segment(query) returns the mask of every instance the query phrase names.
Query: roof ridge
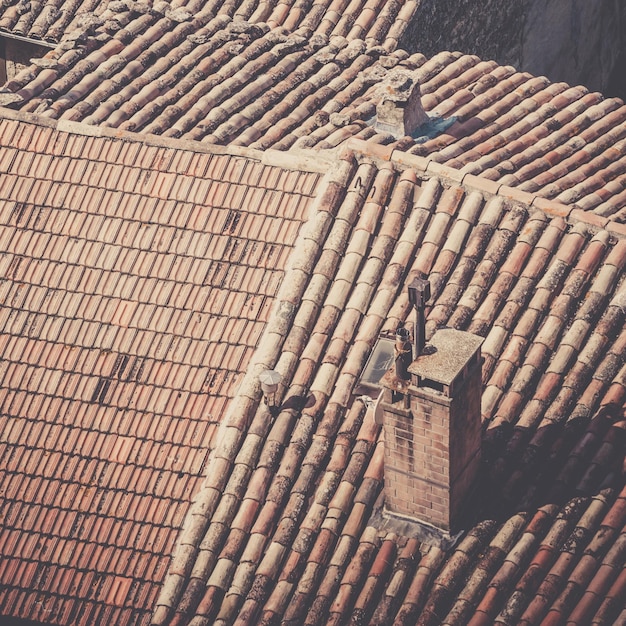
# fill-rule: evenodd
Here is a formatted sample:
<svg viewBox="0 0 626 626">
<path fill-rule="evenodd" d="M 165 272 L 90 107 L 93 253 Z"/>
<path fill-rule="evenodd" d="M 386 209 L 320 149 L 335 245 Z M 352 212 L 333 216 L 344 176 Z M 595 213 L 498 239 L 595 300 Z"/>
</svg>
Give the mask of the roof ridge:
<svg viewBox="0 0 626 626">
<path fill-rule="evenodd" d="M 55 119 L 29 112 L 17 111 L 0 106 L 0 119 L 11 120 L 33 124 L 76 135 L 106 138 L 138 143 L 146 146 L 168 148 L 182 149 L 197 153 L 243 157 L 269 165 L 291 170 L 324 173 L 328 171 L 330 164 L 337 161 L 337 156 L 331 153 L 321 154 L 309 149 L 298 149 L 288 152 L 271 149 L 265 150 L 233 145 L 224 146 L 205 143 L 195 140 L 145 134 L 63 119 Z"/>
<path fill-rule="evenodd" d="M 540 210 L 548 216 L 560 216 L 571 222 L 583 222 L 595 229 L 604 229 L 620 238 L 626 237 L 626 226 L 580 208 L 555 200 L 548 199 L 536 193 L 526 191 L 437 162 L 433 155 L 423 156 L 410 153 L 396 148 L 392 145 L 383 145 L 355 137 L 350 138 L 336 150 L 320 150 L 308 148 L 293 148 L 288 151 L 269 149 L 264 150 L 230 144 L 225 146 L 205 143 L 195 140 L 140 133 L 70 120 L 50 118 L 36 113 L 15 110 L 0 106 L 0 118 L 31 123 L 78 135 L 110 138 L 136 142 L 149 146 L 180 148 L 200 153 L 243 156 L 266 164 L 292 170 L 300 170 L 325 173 L 330 165 L 338 159 L 338 155 L 351 151 L 381 161 L 386 161 L 422 171 L 426 174 L 492 195 L 497 195 Z"/>
<path fill-rule="evenodd" d="M 622 224 L 580 208 L 575 204 L 569 205 L 557 200 L 545 198 L 537 193 L 533 193 L 509 186 L 482 176 L 466 173 L 459 169 L 437 162 L 434 155 L 426 156 L 415 155 L 396 148 L 392 145 L 382 145 L 352 136 L 341 148 L 372 158 L 376 161 L 387 161 L 408 168 L 420 170 L 425 174 L 493 196 L 499 196 L 520 204 L 524 204 L 540 211 L 550 217 L 562 217 L 572 224 L 582 222 L 593 230 L 605 230 L 617 238 L 626 238 L 626 224 Z"/>
</svg>

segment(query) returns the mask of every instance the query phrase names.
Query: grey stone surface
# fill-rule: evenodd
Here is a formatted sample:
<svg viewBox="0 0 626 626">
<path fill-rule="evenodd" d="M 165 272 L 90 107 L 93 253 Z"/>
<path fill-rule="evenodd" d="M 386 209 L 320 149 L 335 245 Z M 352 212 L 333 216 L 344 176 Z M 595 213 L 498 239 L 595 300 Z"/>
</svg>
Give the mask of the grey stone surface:
<svg viewBox="0 0 626 626">
<path fill-rule="evenodd" d="M 621 0 L 520 0 L 502 3 L 496 0 L 423 0 L 410 27 L 400 44 L 408 49 L 429 55 L 445 50 L 457 50 L 513 66 L 536 75 L 545 75 L 553 81 L 563 81 L 573 85 L 581 84 L 610 96 L 626 98 L 626 3 Z"/>
</svg>

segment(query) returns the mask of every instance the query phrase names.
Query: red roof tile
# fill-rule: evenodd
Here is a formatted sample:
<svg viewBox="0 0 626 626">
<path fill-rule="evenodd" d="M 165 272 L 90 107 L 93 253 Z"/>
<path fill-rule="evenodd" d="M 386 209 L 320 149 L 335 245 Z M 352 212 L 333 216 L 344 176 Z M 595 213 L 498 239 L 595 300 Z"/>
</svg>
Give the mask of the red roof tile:
<svg viewBox="0 0 626 626">
<path fill-rule="evenodd" d="M 82 38 L 70 39 L 49 53 L 45 61 L 28 68 L 2 88 L 0 103 L 49 117 L 220 144 L 244 145 L 259 149 L 334 148 L 355 137 L 366 140 L 382 159 L 397 149 L 430 159 L 432 174 L 464 177 L 466 184 L 473 184 L 470 176 L 478 176 L 495 191 L 501 186 L 592 212 L 600 218 L 623 221 L 626 187 L 623 143 L 626 136 L 626 108 L 621 101 L 525 74 L 466 54 L 443 52 L 429 59 L 397 49 L 397 38 L 415 9 L 414 2 L 355 3 L 317 3 L 307 8 L 285 3 L 255 11 L 239 11 L 234 3 L 219 4 L 212 10 L 191 5 L 179 14 L 161 6 L 113 3 Z M 411 137 L 396 138 L 373 127 L 380 81 L 397 67 L 415 74 L 429 121 Z M 67 153 L 81 155 L 82 142 L 69 141 Z M 130 165 L 137 155 L 123 151 L 118 160 Z M 175 181 L 163 177 L 155 184 L 164 191 Z M 112 20 L 123 20 L 123 29 L 109 29 Z M 18 146 L 32 140 L 26 135 L 15 138 Z M 403 17 L 389 30 L 399 12 Z M 288 22 L 290 29 L 275 28 Z"/>
<path fill-rule="evenodd" d="M 3 102 L 62 119 L 57 126 L 7 114 L 2 131 L 14 153 L 1 158 L 6 185 L 4 247 L 3 333 L 26 341 L 0 344 L 19 358 L 3 370 L 3 381 L 25 381 L 4 401 L 14 418 L 4 428 L 8 502 L 0 545 L 18 555 L 43 526 L 55 556 L 34 569 L 14 560 L 6 567 L 39 593 L 7 588 L 2 602 L 14 615 L 69 624 L 81 610 L 83 623 L 145 623 L 153 609 L 153 624 L 278 622 L 325 623 L 383 615 L 385 624 L 580 619 L 616 614 L 622 587 L 617 576 L 623 456 L 624 366 L 624 248 L 617 221 L 623 221 L 623 103 L 458 54 L 442 53 L 429 60 L 392 50 L 414 5 L 322 2 L 305 11 L 301 5 L 224 5 L 218 18 L 211 12 L 117 7 L 121 30 L 113 35 L 110 21 L 85 40 L 51 52 L 42 69 L 34 65 L 2 92 Z M 383 472 L 379 427 L 353 389 L 380 329 L 394 330 L 411 311 L 404 285 L 423 273 L 431 279 L 427 331 L 448 325 L 483 335 L 484 498 L 478 523 L 447 554 L 375 525 Z M 123 134 L 71 126 L 68 120 L 259 148 L 332 148 L 348 141 L 366 154 L 321 163 L 330 171 L 311 209 L 319 176 L 301 171 L 296 149 L 272 167 L 245 153 L 201 150 L 197 144 L 132 140 Z M 416 138 L 396 139 L 367 125 L 375 113 L 375 83 L 396 65 L 417 72 L 430 126 Z M 256 374 L 266 366 L 283 372 L 282 409 L 275 419 L 260 400 Z M 75 598 L 60 597 L 72 579 L 65 566 L 84 545 L 103 568 L 79 570 Z M 290 35 L 259 23 L 296 26 L 303 18 L 306 29 Z M 172 561 L 169 555 L 184 516 L 187 520 Z M 81 517 L 68 503 L 73 497 L 91 512 Z M 223 417 L 223 426 L 214 444 L 214 424 Z M 46 577 L 60 581 L 58 590 L 46 587 Z M 30 258 L 36 246 L 47 255 Z"/>
<path fill-rule="evenodd" d="M 623 243 L 584 219 L 575 224 L 520 202 L 410 168 L 406 155 L 380 166 L 348 153 L 331 169 L 329 188 L 292 260 L 280 316 L 270 317 L 269 329 L 258 349 L 264 367 L 276 367 L 283 373 L 282 408 L 273 420 L 250 376 L 240 389 L 240 404 L 225 416 L 223 438 L 209 461 L 205 482 L 188 517 L 190 526 L 180 537 L 180 546 L 152 617 L 155 624 L 276 622 L 332 623 L 354 618 L 392 623 L 490 623 L 614 614 L 618 580 L 614 565 L 619 543 L 623 449 L 624 374 Z M 381 328 L 393 329 L 410 314 L 404 286 L 419 272 L 432 273 L 433 296 L 428 309 L 427 332 L 439 326 L 477 329 L 485 337 L 484 462 L 481 515 L 457 546 L 447 552 L 421 545 L 377 522 L 383 473 L 381 434 L 362 397 L 353 396 L 356 382 Z"/>
<path fill-rule="evenodd" d="M 3 177 L 19 179 L 20 185 L 2 186 L 1 206 L 4 259 L 2 353 L 3 419 L 0 426 L 3 459 L 0 486 L 3 495 L 0 549 L 7 566 L 2 569 L 1 612 L 29 620 L 78 624 L 147 624 L 170 559 L 176 537 L 201 478 L 222 415 L 249 364 L 282 281 L 287 257 L 282 251 L 293 246 L 321 176 L 317 172 L 300 170 L 277 172 L 270 159 L 263 167 L 275 201 L 259 203 L 246 191 L 258 188 L 244 177 L 251 156 L 196 151 L 197 168 L 205 172 L 209 162 L 221 163 L 226 177 L 238 177 L 242 194 L 222 194 L 219 205 L 194 202 L 224 183 L 209 177 L 191 177 L 171 171 L 173 153 L 189 150 L 185 144 L 148 143 L 120 133 L 98 138 L 3 114 L 0 137 L 40 137 L 36 150 L 25 140 L 20 150 L 27 158 L 4 160 Z M 96 149 L 106 143 L 118 143 L 134 155 L 130 166 L 106 159 L 121 152 Z M 51 147 L 67 168 L 52 168 Z M 172 176 L 191 184 L 174 187 Z M 60 146 L 76 148 L 69 157 Z M 282 216 L 274 215 L 279 204 L 285 207 Z"/>
</svg>

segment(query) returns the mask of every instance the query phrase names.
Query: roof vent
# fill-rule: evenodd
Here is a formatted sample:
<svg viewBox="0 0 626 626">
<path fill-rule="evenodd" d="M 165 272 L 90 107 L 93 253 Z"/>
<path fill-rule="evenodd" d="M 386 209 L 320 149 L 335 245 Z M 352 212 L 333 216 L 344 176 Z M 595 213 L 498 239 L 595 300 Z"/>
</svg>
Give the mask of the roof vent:
<svg viewBox="0 0 626 626">
<path fill-rule="evenodd" d="M 383 81 L 378 91 L 378 102 L 376 110 L 376 117 L 375 126 L 378 130 L 392 134 L 397 138 L 410 135 L 429 119 L 421 104 L 420 86 L 414 73 L 407 70 L 395 69 L 389 73 Z"/>
<path fill-rule="evenodd" d="M 282 381 L 282 376 L 277 370 L 265 370 L 259 374 L 259 380 L 266 404 L 271 409 L 276 408 L 276 395 L 279 386 Z"/>
</svg>

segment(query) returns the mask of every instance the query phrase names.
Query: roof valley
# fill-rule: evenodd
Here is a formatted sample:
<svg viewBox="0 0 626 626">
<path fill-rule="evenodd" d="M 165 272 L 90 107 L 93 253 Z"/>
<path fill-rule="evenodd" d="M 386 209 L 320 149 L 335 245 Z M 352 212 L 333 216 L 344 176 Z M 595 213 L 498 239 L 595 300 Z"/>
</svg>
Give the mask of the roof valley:
<svg viewBox="0 0 626 626">
<path fill-rule="evenodd" d="M 311 212 L 313 218 L 306 223 L 294 248 L 297 252 L 291 260 L 288 276 L 283 282 L 275 302 L 273 317 L 278 323 L 278 327 L 267 328 L 255 353 L 254 360 L 248 369 L 231 409 L 220 425 L 217 442 L 207 469 L 205 482 L 193 503 L 185 525 L 180 534 L 169 574 L 163 586 L 153 620 L 155 624 L 166 623 L 170 607 L 176 604 L 183 594 L 185 582 L 192 572 L 190 568 L 196 560 L 190 556 L 198 553 L 200 542 L 207 531 L 209 522 L 218 505 L 221 494 L 226 485 L 240 448 L 246 436 L 246 424 L 255 414 L 259 400 L 258 374 L 265 369 L 273 369 L 276 365 L 281 348 L 296 311 L 296 306 L 305 290 L 309 271 L 320 252 L 320 238 L 323 238 L 343 197 L 341 192 L 352 175 L 354 166 L 349 159 L 343 166 L 332 170 L 327 175 Z M 267 414 L 260 408 L 261 422 L 267 422 Z"/>
<path fill-rule="evenodd" d="M 326 297 L 327 302 L 331 303 L 329 309 L 327 304 L 319 312 L 318 317 L 318 326 L 319 330 L 312 329 L 310 342 L 302 354 L 298 357 L 297 353 L 290 357 L 285 351 L 282 355 L 280 363 L 292 362 L 292 367 L 298 366 L 297 370 L 293 371 L 293 389 L 288 393 L 288 397 L 298 397 L 305 392 L 310 393 L 312 397 L 316 398 L 315 404 L 309 409 L 305 408 L 301 419 L 307 422 L 313 420 L 307 428 L 311 434 L 311 430 L 317 420 L 313 418 L 317 412 L 315 408 L 323 398 L 327 398 L 329 403 L 337 408 L 327 413 L 318 426 L 318 431 L 329 433 L 323 437 L 326 438 L 334 431 L 336 431 L 337 426 L 332 426 L 327 421 L 329 417 L 336 416 L 332 419 L 337 419 L 348 401 L 348 397 L 343 395 L 353 387 L 356 380 L 355 376 L 358 370 L 353 370 L 349 364 L 353 362 L 355 357 L 360 364 L 371 348 L 373 339 L 378 335 L 376 328 L 380 329 L 385 319 L 385 311 L 380 309 L 379 303 L 387 302 L 387 308 L 394 299 L 388 296 L 384 290 L 377 293 L 372 306 L 377 312 L 363 321 L 363 325 L 367 326 L 368 330 L 368 336 L 364 337 L 362 332 L 358 335 L 352 348 L 348 353 L 347 360 L 343 371 L 343 375 L 333 359 L 332 355 L 335 351 L 332 346 L 337 345 L 336 351 L 338 355 L 343 352 L 349 341 L 349 337 L 344 334 L 350 328 L 356 329 L 359 327 L 358 320 L 364 314 L 367 309 L 368 304 L 374 295 L 370 288 L 363 291 L 362 295 L 358 295 L 358 300 L 353 299 L 359 294 L 359 282 L 357 281 L 356 289 L 347 301 L 347 292 L 336 291 L 334 296 L 333 292 L 329 292 Z M 355 224 L 351 239 L 352 243 L 347 246 L 343 255 L 343 260 L 337 274 L 339 282 L 334 284 L 337 286 L 341 283 L 341 276 L 345 275 L 346 285 L 350 285 L 356 277 L 353 272 L 362 265 L 363 261 L 358 260 L 363 246 L 367 246 L 366 241 L 373 235 L 367 234 L 369 230 L 376 222 L 372 210 L 376 209 L 378 211 L 382 208 L 381 204 L 389 186 L 393 179 L 383 170 L 379 176 L 380 183 L 374 183 L 377 196 L 373 197 L 365 203 L 364 207 L 373 201 L 369 209 L 364 208 L 361 220 L 366 219 L 364 224 L 369 224 L 366 230 L 362 231 L 358 224 Z M 329 260 L 333 257 L 338 260 L 341 256 L 341 252 L 347 242 L 341 243 L 342 239 L 337 239 L 330 231 L 328 242 L 334 242 L 331 248 L 324 247 L 325 252 L 319 257 L 318 265 L 321 275 L 314 271 L 311 286 L 315 284 L 323 285 L 328 279 L 322 279 L 326 275 L 330 276 L 329 271 L 333 273 L 335 272 L 325 259 L 328 258 Z M 373 271 L 378 272 L 382 270 L 382 258 L 391 254 L 392 250 L 385 245 L 385 228 L 389 228 L 393 224 L 389 220 L 395 220 L 395 215 L 400 216 L 407 210 L 401 204 L 394 208 L 395 204 L 390 206 L 387 219 L 383 223 L 381 233 L 378 237 L 379 245 L 383 245 L 379 252 L 376 252 L 376 245 L 372 250 L 369 264 L 373 263 L 372 268 L 381 268 Z M 307 371 L 312 372 L 305 364 L 309 361 L 314 362 L 317 358 L 314 353 L 307 352 L 313 346 L 317 346 L 315 352 L 325 343 L 330 351 L 324 363 L 314 379 L 306 378 L 301 378 L 298 373 L 301 372 L 306 375 Z M 398 288 L 398 279 L 402 274 L 402 270 L 407 252 L 405 247 L 401 246 L 398 253 L 401 258 L 395 262 L 392 260 L 386 271 L 386 276 L 393 277 L 392 282 L 388 284 L 383 278 L 383 284 L 389 285 L 386 289 L 393 288 L 394 296 Z M 283 562 L 284 552 L 284 546 L 289 545 L 284 538 L 276 543 L 270 542 L 267 555 L 275 553 L 283 556 L 271 566 L 266 562 L 262 563 L 261 572 L 274 571 L 279 571 Z M 253 584 L 257 587 L 253 580 L 243 573 L 237 573 L 245 571 L 248 560 L 244 553 L 240 558 L 242 565 L 237 569 L 232 571 L 231 576 L 235 576 L 239 581 L 238 583 L 232 583 L 242 593 Z M 368 189 L 365 185 L 365 180 L 369 177 L 362 168 L 367 166 L 361 166 L 361 170 L 357 171 L 354 177 L 355 185 L 354 191 L 359 195 Z M 254 499 L 257 500 L 261 497 L 258 492 L 258 484 L 254 477 L 256 475 L 260 476 L 266 474 L 266 470 L 261 469 L 267 466 L 268 461 L 263 461 L 263 452 L 255 475 L 254 471 L 250 478 L 257 486 L 254 490 Z M 283 439 L 294 425 L 292 425 L 285 434 L 281 435 L 281 439 L 272 444 L 273 439 L 270 433 L 267 445 L 266 450 L 271 450 L 273 445 L 279 445 L 281 448 L 286 446 L 286 453 L 289 458 L 293 458 L 287 453 L 291 446 L 288 446 L 288 440 Z M 254 534 L 256 525 L 260 524 L 259 520 L 264 519 L 264 511 L 271 511 L 273 506 L 274 498 L 269 493 L 266 507 L 261 509 L 257 515 L 257 521 L 255 526 L 250 530 L 251 534 L 251 541 Z M 211 612 L 211 601 L 206 606 L 202 601 L 200 604 L 206 616 L 205 620 L 214 619 L 221 620 L 220 615 L 216 616 Z M 353 196 L 349 188 L 347 198 L 343 205 L 345 208 L 352 206 L 359 211 L 361 203 L 350 200 L 351 196 L 354 200 L 358 196 Z M 346 308 L 345 318 L 347 325 L 345 331 L 341 330 L 342 322 L 341 318 L 337 318 L 331 311 L 339 311 L 344 308 L 344 304 Z M 376 284 L 377 279 L 371 279 L 367 277 L 367 264 L 362 267 L 363 277 L 362 287 L 371 284 Z M 304 293 L 302 307 L 311 308 L 306 302 L 315 302 L 319 296 L 311 295 L 307 297 L 306 292 Z M 407 193 L 405 203 L 410 200 L 413 192 L 411 191 L 416 181 L 411 182 L 408 178 L 405 184 L 410 185 L 407 189 Z M 343 208 L 337 215 L 335 230 L 339 229 L 338 233 L 346 227 L 341 226 Z M 279 424 L 285 419 L 289 422 L 292 418 L 288 416 L 282 418 L 279 416 L 272 430 L 280 429 Z M 225 593 L 228 587 L 231 583 L 220 579 L 220 583 L 221 593 Z M 285 345 L 291 350 L 297 345 L 302 345 L 299 339 L 295 345 L 291 342 L 288 335 Z M 330 323 L 334 318 L 333 326 L 328 328 L 325 325 L 320 327 L 319 324 L 324 318 Z M 341 394 L 335 401 L 331 396 L 331 390 L 335 384 L 335 380 L 337 384 L 337 391 L 332 395 Z M 301 335 L 296 322 L 290 335 L 296 334 L 296 336 Z M 197 595 L 199 591 L 195 591 L 195 586 L 191 584 L 188 593 L 192 595 Z M 245 601 L 241 608 L 241 615 L 248 614 Z M 398 226 L 393 226 L 390 234 L 395 233 L 395 237 L 399 233 Z M 212 559 L 216 558 L 219 548 L 213 548 L 210 552 L 214 555 Z M 215 572 L 223 570 L 219 565 L 220 561 L 215 562 Z M 350 268 L 351 275 L 343 274 L 342 268 Z M 252 608 L 257 605 L 254 601 L 249 610 L 256 614 L 257 609 Z M 187 602 L 183 601 L 183 606 L 189 606 L 192 602 L 190 598 Z M 272 470 L 278 472 L 277 476 L 282 476 L 280 467 Z M 297 461 L 291 461 L 289 466 L 293 467 L 297 466 Z M 331 342 L 331 328 L 335 328 L 333 335 L 334 339 Z M 210 595 L 204 597 L 208 599 L 212 593 L 209 588 L 206 593 Z M 417 242 L 413 242 L 413 250 L 416 250 Z M 241 586 L 246 579 L 249 582 L 242 588 Z M 228 622 L 230 618 L 224 614 L 223 618 Z M 303 444 L 298 444 L 294 450 L 297 454 L 297 449 Z M 289 478 L 289 484 L 293 484 L 294 478 Z M 308 465 L 306 459 L 301 461 L 304 465 Z M 401 198 L 405 195 L 400 193 L 396 198 Z M 360 301 L 361 297 L 366 298 L 361 305 Z M 276 519 L 269 528 L 278 523 Z M 294 433 L 295 440 L 300 440 L 298 436 Z M 261 576 L 260 582 L 263 578 L 262 574 L 257 573 L 257 576 Z M 228 604 L 233 610 L 236 605 Z M 214 475 L 210 469 L 208 476 Z M 353 259 L 352 254 L 359 255 Z M 315 439 L 318 443 L 320 446 L 320 439 Z M 385 178 L 389 180 L 389 183 L 385 183 Z M 328 449 L 328 444 L 325 444 L 324 448 Z M 302 597 L 297 592 L 296 597 Z M 351 218 L 347 225 L 355 218 Z M 380 200 L 375 200 L 376 197 L 380 197 Z M 301 421 L 299 428 L 303 427 Z M 269 483 L 265 488 L 270 488 Z M 275 545 L 275 550 L 270 547 Z M 289 398 L 285 401 L 289 404 Z M 220 541 L 226 541 L 225 537 Z M 379 257 L 380 253 L 385 256 Z M 207 538 L 211 535 L 210 530 Z M 298 542 L 297 537 L 293 540 Z M 348 373 L 352 370 L 354 374 Z M 262 526 L 265 528 L 265 521 Z M 255 542 L 248 545 L 255 545 Z M 363 241 L 363 237 L 368 238 Z M 338 244 L 340 248 L 335 248 Z M 308 300 L 310 296 L 313 300 Z M 268 478 L 264 478 L 264 483 Z M 226 584 L 226 589 L 222 586 Z M 244 579 L 239 578 L 243 575 Z M 385 223 L 390 225 L 386 227 Z M 332 261 L 333 264 L 338 261 Z M 264 537 L 263 533 L 260 538 Z M 319 279 L 315 278 L 319 275 Z M 310 433 L 307 437 L 311 437 Z M 282 550 L 279 546 L 283 546 Z M 398 199 L 393 202 L 398 202 Z M 194 601 L 197 603 L 198 599 Z M 364 172 L 359 174 L 360 171 Z"/>
</svg>

